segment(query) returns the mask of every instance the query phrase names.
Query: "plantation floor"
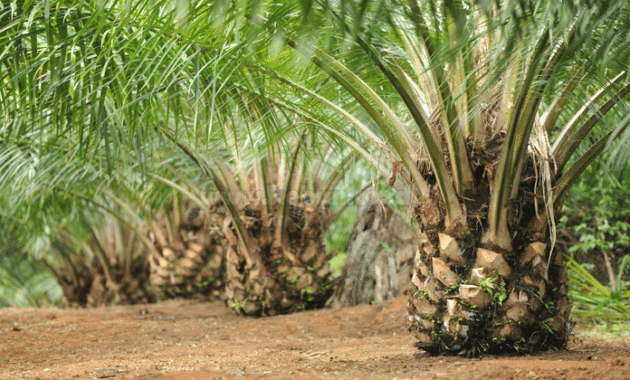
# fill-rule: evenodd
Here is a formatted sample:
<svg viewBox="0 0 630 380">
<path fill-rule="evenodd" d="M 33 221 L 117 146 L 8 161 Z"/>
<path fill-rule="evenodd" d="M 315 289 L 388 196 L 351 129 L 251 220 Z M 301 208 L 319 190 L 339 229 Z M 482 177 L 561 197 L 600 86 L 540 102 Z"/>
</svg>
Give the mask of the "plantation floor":
<svg viewBox="0 0 630 380">
<path fill-rule="evenodd" d="M 444 357 L 414 356 L 413 339 L 406 330 L 406 299 L 400 298 L 382 305 L 362 306 L 337 310 L 328 309 L 260 319 L 239 318 L 222 304 L 183 300 L 168 301 L 157 304 L 74 310 L 52 309 L 0 309 L 0 379 L 223 379 L 269 379 L 286 378 L 315 379 L 510 379 L 630 379 L 630 339 L 601 340 L 587 337 L 577 328 L 578 337 L 569 344 L 568 350 L 543 353 L 533 356 L 486 356 L 479 359 Z"/>
</svg>

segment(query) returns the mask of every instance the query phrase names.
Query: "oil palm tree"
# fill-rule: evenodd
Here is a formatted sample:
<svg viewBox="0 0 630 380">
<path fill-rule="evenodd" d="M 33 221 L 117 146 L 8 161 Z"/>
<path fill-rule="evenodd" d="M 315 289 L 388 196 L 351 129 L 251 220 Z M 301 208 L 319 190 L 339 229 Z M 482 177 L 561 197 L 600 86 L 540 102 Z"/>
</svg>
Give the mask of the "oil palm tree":
<svg viewBox="0 0 630 380">
<path fill-rule="evenodd" d="M 54 151 L 59 158 L 68 153 L 113 176 L 124 172 L 118 166 L 133 167 L 143 173 L 160 162 L 149 145 L 170 140 L 194 151 L 206 149 L 218 125 L 242 126 L 234 120 L 256 117 L 269 147 L 296 144 L 302 131 L 350 146 L 396 186 L 419 225 L 419 241 L 409 306 L 410 328 L 422 349 L 432 352 L 471 354 L 500 349 L 533 350 L 566 344 L 572 326 L 566 288 L 567 272 L 561 256 L 553 249 L 555 216 L 566 192 L 587 165 L 627 129 L 625 96 L 630 89 L 626 67 L 627 53 L 628 4 L 605 1 L 546 2 L 396 1 L 308 1 L 198 2 L 175 1 L 81 2 L 68 8 L 61 2 L 45 2 L 40 6 L 19 2 L 2 9 L 2 86 L 0 98 L 8 122 L 3 128 L 2 152 L 13 156 Z M 251 112 L 246 105 L 243 98 L 260 102 L 262 112 Z M 19 165 L 6 164 L 2 173 L 20 173 Z M 53 176 L 56 187 L 69 177 Z M 159 154 L 173 154 L 165 143 Z"/>
<path fill-rule="evenodd" d="M 126 14 L 132 17 L 122 21 L 123 4 L 90 2 L 71 4 L 66 2 L 38 3 L 17 1 L 0 6 L 0 21 L 3 31 L 0 43 L 3 51 L 0 66 L 0 100 L 3 122 L 0 140 L 1 207 L 29 232 L 19 236 L 30 254 L 37 259 L 47 255 L 51 269 L 65 288 L 70 304 L 99 304 L 126 297 L 122 292 L 88 303 L 87 296 L 95 279 L 90 273 L 97 269 L 106 277 L 105 287 L 116 282 L 108 264 L 115 257 L 124 258 L 144 250 L 142 268 L 148 270 L 147 255 L 154 262 L 164 258 L 162 247 L 157 248 L 150 238 L 163 237 L 160 223 L 155 223 L 153 232 L 145 226 L 152 217 L 152 211 L 161 210 L 172 199 L 165 195 L 165 190 L 151 184 L 150 174 L 164 176 L 165 164 L 174 165 L 175 149 L 160 149 L 161 142 L 153 132 L 157 125 L 178 126 L 190 109 L 189 93 L 180 84 L 193 81 L 187 69 L 196 63 L 189 56 L 191 45 L 173 43 L 175 38 L 168 35 L 169 26 L 175 26 L 175 12 L 165 17 L 159 16 L 160 6 Z M 128 242 L 119 247 L 127 251 L 107 252 L 110 257 L 101 257 L 102 249 L 94 249 L 103 239 L 64 230 L 75 228 L 82 209 L 93 209 L 95 204 L 102 206 L 104 197 L 126 209 L 129 225 L 105 224 L 110 233 L 133 226 L 133 244 Z M 163 281 L 153 287 L 156 292 L 174 291 L 180 284 L 162 289 Z M 171 62 L 171 69 L 160 70 L 162 59 Z M 145 23 L 152 18 L 161 25 L 150 27 Z M 142 269 L 140 289 L 147 286 Z M 114 287 L 101 293 L 115 293 L 122 288 Z M 97 268 L 92 268 L 89 257 L 94 257 Z M 96 256 L 85 252 L 91 245 Z M 101 211 L 112 212 L 112 207 L 101 207 Z M 162 6 L 170 8 L 166 1 Z"/>
<path fill-rule="evenodd" d="M 221 275 L 222 256 L 214 254 L 220 235 L 208 247 L 191 240 L 208 240 L 209 236 L 188 236 L 198 228 L 184 220 L 178 207 L 168 208 L 170 201 L 154 183 L 166 184 L 186 195 L 204 215 L 214 211 L 211 197 L 205 198 L 193 179 L 202 174 L 221 195 L 226 217 L 225 234 L 238 240 L 231 252 L 247 260 L 243 266 L 240 261 L 226 267 L 231 274 L 228 302 L 245 315 L 284 312 L 323 304 L 332 289 L 322 237 L 336 214 L 320 217 L 326 210 L 326 202 L 343 172 L 333 170 L 307 159 L 306 148 L 274 150 L 276 145 L 296 143 L 295 131 L 275 105 L 265 103 L 258 79 L 245 68 L 232 70 L 226 75 L 218 64 L 226 52 L 231 63 L 248 43 L 236 44 L 217 56 L 215 46 L 221 46 L 200 19 L 184 28 L 185 11 L 169 2 L 116 3 L 82 2 L 72 7 L 62 1 L 38 4 L 18 1 L 10 7 L 2 7 L 3 45 L 2 73 L 5 83 L 0 94 L 6 121 L 0 146 L 5 161 L 0 171 L 4 175 L 3 204 L 33 224 L 43 213 L 28 206 L 33 202 L 47 203 L 62 218 L 73 210 L 56 201 L 62 192 L 70 204 L 73 197 L 93 199 L 104 193 L 113 200 L 121 189 L 136 189 L 135 197 L 125 191 L 130 210 L 163 209 L 148 234 L 153 242 L 146 247 L 150 251 L 151 279 L 155 292 L 181 295 L 195 291 L 195 286 Z M 258 257 L 252 261 L 248 251 L 264 250 L 268 239 L 281 246 L 282 257 L 297 258 L 286 279 L 262 288 L 253 283 L 273 275 L 282 258 Z M 257 165 L 238 162 L 244 155 L 238 147 L 258 132 L 256 139 Z M 183 155 L 197 164 L 197 173 L 163 172 Z M 242 225 L 258 216 L 273 224 L 263 226 L 272 236 L 257 237 L 258 233 Z M 277 120 L 258 124 L 255 115 L 277 113 Z M 295 254 L 288 251 L 286 235 L 298 242 Z M 309 136 L 297 146 L 306 147 L 317 144 Z M 264 270 L 262 258 L 274 264 L 274 270 Z M 302 195 L 311 194 L 312 205 L 304 205 Z M 293 167 L 289 176 L 276 170 Z M 286 282 L 297 290 L 285 294 Z M 352 160 L 344 160 L 338 166 L 345 169 Z M 217 139 L 230 141 L 218 149 Z M 314 169 L 314 177 L 305 174 L 307 168 Z M 46 227 L 55 220 L 38 223 Z M 32 238 L 52 233 L 43 231 Z M 203 272 L 212 263 L 211 273 Z"/>
<path fill-rule="evenodd" d="M 328 262 L 335 253 L 324 246 L 324 236 L 341 213 L 362 191 L 349 196 L 344 204 L 332 211 L 329 201 L 343 175 L 354 163 L 355 154 L 347 149 L 328 147 L 313 142 L 304 131 L 296 136 L 295 144 L 289 149 L 278 149 L 263 153 L 260 147 L 247 147 L 264 140 L 263 131 L 251 124 L 247 129 L 250 138 L 244 141 L 236 140 L 234 130 L 226 131 L 224 144 L 233 144 L 232 155 L 217 157 L 217 147 L 206 154 L 188 147 L 169 132 L 164 132 L 212 182 L 216 189 L 214 199 L 199 199 L 195 202 L 205 208 L 208 215 L 219 215 L 223 226 L 222 231 L 226 241 L 224 258 L 225 272 L 223 277 L 226 302 L 239 314 L 255 316 L 286 313 L 323 306 L 332 294 L 335 280 Z M 254 101 L 259 98 L 255 94 L 246 105 L 249 112 L 259 113 Z M 320 151 L 323 156 L 310 155 L 308 145 L 317 145 L 311 149 Z M 262 150 L 270 145 L 263 144 Z"/>
<path fill-rule="evenodd" d="M 232 8 L 221 14 L 220 25 L 227 26 L 223 38 L 236 42 L 239 33 L 246 33 L 259 49 L 238 62 L 264 74 L 270 85 L 263 88 L 267 102 L 287 112 L 299 114 L 318 130 L 346 142 L 386 175 L 389 170 L 391 185 L 404 185 L 401 192 L 421 229 L 409 304 L 410 329 L 418 340 L 418 347 L 433 353 L 447 352 L 468 355 L 503 349 L 526 351 L 566 345 L 572 326 L 567 291 L 567 271 L 560 253 L 554 249 L 556 215 L 568 189 L 585 169 L 617 137 L 627 132 L 628 73 L 623 63 L 630 51 L 626 42 L 628 6 L 605 1 L 548 4 L 544 3 L 446 1 L 442 3 L 407 1 L 341 2 L 313 1 L 296 4 L 271 4 L 242 11 Z M 376 156 L 388 158 L 392 167 L 386 171 Z M 237 20 L 250 27 L 237 30 Z"/>
<path fill-rule="evenodd" d="M 138 233 L 129 222 L 122 223 L 111 214 L 104 214 L 101 223 L 93 221 L 81 228 L 90 236 L 82 237 L 78 227 L 67 229 L 51 242 L 51 247 L 55 254 L 42 259 L 48 269 L 56 278 L 64 293 L 64 303 L 68 306 L 105 306 L 115 304 L 131 304 L 152 302 L 153 296 L 149 290 L 149 264 L 147 260 L 146 247 Z"/>
</svg>

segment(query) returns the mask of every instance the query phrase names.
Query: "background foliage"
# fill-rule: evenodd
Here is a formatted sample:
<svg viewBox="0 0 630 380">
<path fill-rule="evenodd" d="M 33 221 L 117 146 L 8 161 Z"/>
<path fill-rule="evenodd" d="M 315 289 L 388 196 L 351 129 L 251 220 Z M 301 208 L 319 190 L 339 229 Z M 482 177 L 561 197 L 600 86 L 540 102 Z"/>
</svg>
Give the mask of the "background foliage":
<svg viewBox="0 0 630 380">
<path fill-rule="evenodd" d="M 560 227 L 565 229 L 567 234 L 561 244 L 566 251 L 570 270 L 571 289 L 570 296 L 574 303 L 574 315 L 589 321 L 622 320 L 630 320 L 630 209 L 628 200 L 630 199 L 630 177 L 627 164 L 611 167 L 606 159 L 602 158 L 591 165 L 578 183 L 570 190 L 563 209 L 564 215 L 560 221 Z"/>
</svg>

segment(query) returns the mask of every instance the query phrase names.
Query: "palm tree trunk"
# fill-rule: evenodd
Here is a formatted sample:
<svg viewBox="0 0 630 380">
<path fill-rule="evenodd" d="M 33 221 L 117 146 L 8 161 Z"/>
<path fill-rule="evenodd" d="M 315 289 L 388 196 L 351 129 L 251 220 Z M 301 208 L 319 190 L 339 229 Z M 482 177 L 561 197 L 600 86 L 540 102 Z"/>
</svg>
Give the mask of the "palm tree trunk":
<svg viewBox="0 0 630 380">
<path fill-rule="evenodd" d="M 526 352 L 566 345 L 572 326 L 569 316 L 570 308 L 567 289 L 567 270 L 558 251 L 553 250 L 545 218 L 543 200 L 540 195 L 540 181 L 536 181 L 532 157 L 528 157 L 518 192 L 520 200 L 509 205 L 508 222 L 512 251 L 500 249 L 498 244 L 482 241 L 487 220 L 487 208 L 493 177 L 490 170 L 497 157 L 486 154 L 491 151 L 489 143 L 484 149 L 474 152 L 471 161 L 479 163 L 475 169 L 478 190 L 474 197 L 464 200 L 470 234 L 461 239 L 445 233 L 444 223 L 428 224 L 422 204 L 415 205 L 414 210 L 423 210 L 415 215 L 420 227 L 415 269 L 412 280 L 412 291 L 408 305 L 410 330 L 418 340 L 418 347 L 433 354 L 442 353 L 455 353 L 469 355 L 509 349 Z"/>
<path fill-rule="evenodd" d="M 150 280 L 152 287 L 152 293 L 157 297 L 208 297 L 216 299 L 223 299 L 225 242 L 221 229 L 218 215 L 204 211 L 195 205 L 188 207 L 184 213 L 180 212 L 177 201 L 173 201 L 173 208 L 168 215 L 164 215 L 153 223 L 152 235 L 157 254 L 150 257 Z"/>
<path fill-rule="evenodd" d="M 329 210 L 316 210 L 307 202 L 290 204 L 288 217 L 283 230 L 278 233 L 280 226 L 277 213 L 264 215 L 262 205 L 247 205 L 241 210 L 240 219 L 244 221 L 246 238 L 249 243 L 249 249 L 245 250 L 243 244 L 238 237 L 232 219 L 225 219 L 223 230 L 227 241 L 226 264 L 226 295 L 228 304 L 239 314 L 253 316 L 284 314 L 306 309 L 321 308 L 332 295 L 333 287 L 332 272 L 328 263 L 333 253 L 327 253 L 323 242 L 326 223 L 329 216 Z"/>
</svg>

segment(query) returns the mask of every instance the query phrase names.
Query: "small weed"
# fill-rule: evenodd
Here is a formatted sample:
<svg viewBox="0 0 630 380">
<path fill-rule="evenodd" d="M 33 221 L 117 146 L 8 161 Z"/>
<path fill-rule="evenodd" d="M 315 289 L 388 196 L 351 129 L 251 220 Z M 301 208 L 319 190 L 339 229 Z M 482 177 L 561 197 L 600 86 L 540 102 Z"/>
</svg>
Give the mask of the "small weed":
<svg viewBox="0 0 630 380">
<path fill-rule="evenodd" d="M 451 293 L 455 292 L 459 289 L 459 285 L 460 284 L 456 283 L 450 286 L 445 289 L 446 293 Z"/>
<path fill-rule="evenodd" d="M 553 320 L 553 318 L 548 318 L 540 322 L 540 327 L 544 330 L 548 332 L 550 334 L 554 334 L 555 331 L 556 330 L 547 324 Z"/>
<path fill-rule="evenodd" d="M 524 337 L 522 337 L 514 343 L 514 347 L 518 352 L 520 349 L 520 345 L 523 343 L 525 343 L 525 341 Z"/>
<path fill-rule="evenodd" d="M 241 309 L 241 305 L 240 302 L 236 301 L 231 304 L 232 309 L 236 310 L 237 311 Z"/>
<path fill-rule="evenodd" d="M 507 298 L 507 292 L 505 288 L 505 284 L 503 281 L 498 287 L 495 283 L 499 278 L 486 278 L 479 284 L 483 289 L 492 296 L 493 296 L 499 305 L 501 306 Z"/>
<path fill-rule="evenodd" d="M 196 283 L 196 286 L 201 289 L 208 287 L 214 280 L 213 278 L 209 278 L 205 280 L 206 281 Z"/>
<path fill-rule="evenodd" d="M 552 313 L 555 307 L 553 301 L 550 301 L 544 304 L 544 305 L 548 313 Z"/>
</svg>

